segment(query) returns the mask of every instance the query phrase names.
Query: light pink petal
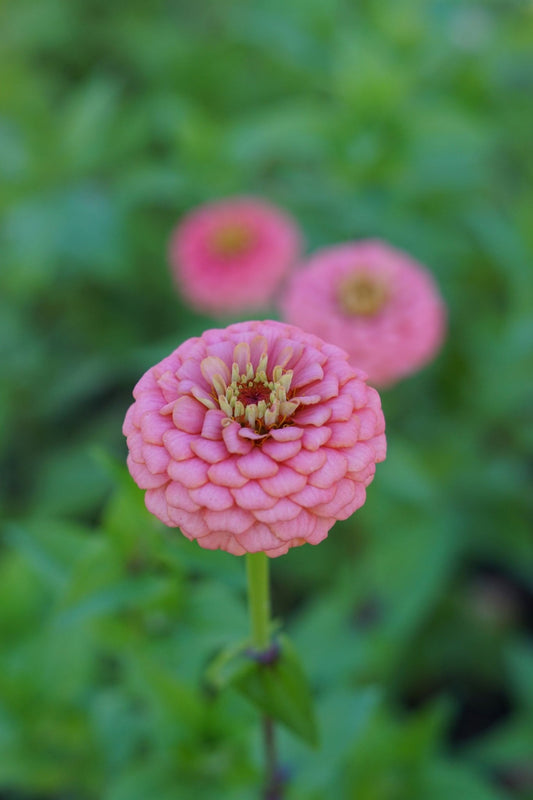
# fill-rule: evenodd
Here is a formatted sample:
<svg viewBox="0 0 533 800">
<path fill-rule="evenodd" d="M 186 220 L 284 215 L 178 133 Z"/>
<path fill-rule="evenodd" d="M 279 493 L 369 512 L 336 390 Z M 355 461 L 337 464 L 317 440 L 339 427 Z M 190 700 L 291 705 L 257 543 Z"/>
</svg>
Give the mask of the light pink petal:
<svg viewBox="0 0 533 800">
<path fill-rule="evenodd" d="M 248 479 L 266 478 L 276 474 L 279 468 L 277 463 L 268 456 L 263 450 L 256 447 L 250 451 L 247 455 L 240 457 L 237 461 L 237 466 L 240 472 Z"/>
<path fill-rule="evenodd" d="M 375 390 L 367 386 L 362 380 L 354 379 L 346 383 L 343 387 L 343 393 L 349 393 L 354 401 L 354 409 L 362 409 L 367 403 L 368 392 L 374 392 Z"/>
<path fill-rule="evenodd" d="M 193 455 L 190 445 L 194 438 L 194 437 L 187 433 L 174 429 L 170 429 L 163 435 L 163 442 L 171 457 L 176 461 L 181 461 L 191 458 Z"/>
<path fill-rule="evenodd" d="M 201 436 L 204 438 L 216 441 L 221 441 L 223 433 L 222 426 L 222 420 L 227 419 L 226 414 L 220 410 L 211 410 L 211 409 L 206 412 L 201 432 Z"/>
<path fill-rule="evenodd" d="M 231 536 L 228 541 L 224 548 L 227 552 L 237 556 L 245 555 L 247 551 L 245 549 L 239 542 L 235 536 Z"/>
<path fill-rule="evenodd" d="M 201 361 L 200 367 L 202 375 L 206 382 L 209 389 L 210 390 L 213 384 L 213 378 L 218 374 L 227 385 L 231 382 L 231 374 L 227 365 L 223 360 L 216 356 L 210 355 Z"/>
<path fill-rule="evenodd" d="M 269 439 L 262 444 L 262 451 L 276 461 L 284 461 L 296 455 L 301 449 L 301 444 L 300 440 L 287 441 L 285 442 Z"/>
<path fill-rule="evenodd" d="M 234 347 L 233 357 L 233 361 L 238 364 L 239 370 L 241 374 L 246 374 L 246 365 L 250 362 L 251 358 L 250 345 L 246 342 L 240 342 Z"/>
<path fill-rule="evenodd" d="M 315 527 L 312 533 L 310 533 L 306 539 L 307 543 L 314 545 L 318 544 L 326 538 L 330 529 L 333 527 L 335 520 L 318 516 L 315 521 Z"/>
<path fill-rule="evenodd" d="M 262 489 L 274 498 L 278 498 L 290 496 L 294 492 L 300 491 L 305 485 L 307 480 L 305 476 L 296 472 L 288 466 L 280 464 L 278 473 L 274 476 L 269 478 L 261 479 L 260 482 Z"/>
<path fill-rule="evenodd" d="M 207 474 L 209 465 L 197 458 L 193 458 L 186 461 L 182 461 L 178 462 L 171 460 L 168 467 L 168 473 L 172 480 L 182 483 L 186 488 L 191 489 L 199 487 L 206 483 L 208 479 Z"/>
<path fill-rule="evenodd" d="M 319 363 L 311 362 L 303 366 L 297 365 L 294 370 L 293 385 L 296 387 L 302 387 L 314 382 L 322 380 L 324 376 L 324 372 Z"/>
<path fill-rule="evenodd" d="M 282 442 L 293 441 L 301 438 L 303 434 L 303 429 L 295 425 L 291 425 L 281 428 L 273 428 L 270 432 L 270 436 L 276 441 Z"/>
<path fill-rule="evenodd" d="M 268 557 L 273 558 L 278 557 L 287 553 L 290 546 L 298 546 L 306 543 L 302 540 L 297 542 L 289 544 L 290 543 L 285 543 L 276 548 L 270 549 L 265 552 Z"/>
<path fill-rule="evenodd" d="M 231 491 L 237 505 L 242 508 L 252 510 L 270 508 L 275 505 L 277 498 L 272 496 L 264 491 L 257 481 L 251 481 L 241 488 L 232 488 Z M 275 480 L 273 478 L 265 480 Z"/>
<path fill-rule="evenodd" d="M 236 422 L 234 422 L 223 428 L 222 433 L 223 438 L 229 453 L 245 455 L 251 450 L 253 446 L 252 441 L 239 437 L 240 425 Z"/>
<path fill-rule="evenodd" d="M 325 517 L 330 517 L 336 519 L 340 519 L 338 512 L 349 503 L 353 500 L 358 490 L 359 484 L 350 479 L 345 478 L 341 480 L 333 487 L 334 491 L 330 499 L 317 504 L 313 510 L 315 513 Z"/>
<path fill-rule="evenodd" d="M 348 462 L 345 456 L 334 450 L 330 450 L 327 455 L 327 459 L 322 467 L 310 475 L 308 479 L 311 485 L 321 488 L 328 488 L 345 476 L 348 469 Z"/>
<path fill-rule="evenodd" d="M 363 484 L 357 483 L 356 485 L 354 497 L 349 503 L 341 508 L 337 513 L 337 519 L 342 520 L 349 518 L 352 514 L 364 504 L 366 499 L 366 489 Z"/>
<path fill-rule="evenodd" d="M 180 398 L 176 403 L 172 414 L 174 425 L 179 429 L 190 433 L 197 434 L 201 432 L 206 411 L 205 407 L 198 401 L 188 396 Z"/>
<path fill-rule="evenodd" d="M 223 511 L 215 510 L 208 510 L 204 512 L 206 522 L 211 530 L 225 531 L 237 535 L 244 532 L 254 524 L 254 516 L 249 511 L 233 506 L 232 508 Z"/>
<path fill-rule="evenodd" d="M 193 501 L 206 508 L 216 511 L 222 511 L 233 507 L 233 498 L 228 488 L 208 482 L 198 489 L 191 489 L 190 494 Z"/>
<path fill-rule="evenodd" d="M 214 464 L 227 459 L 228 455 L 227 449 L 225 445 L 222 441 L 215 441 L 198 437 L 191 442 L 191 450 L 200 458 L 210 464 Z"/>
<path fill-rule="evenodd" d="M 322 426 L 330 419 L 331 413 L 330 409 L 325 405 L 322 404 L 298 409 L 295 413 L 294 417 L 295 421 L 298 425 L 307 425 Z"/>
<path fill-rule="evenodd" d="M 157 379 L 157 383 L 161 391 L 166 402 L 168 403 L 178 398 L 178 380 L 174 372 L 170 370 L 167 370 Z"/>
<path fill-rule="evenodd" d="M 331 436 L 331 432 L 328 427 L 324 427 L 320 428 L 305 428 L 303 436 L 303 447 L 311 451 L 318 450 L 322 445 L 326 444 Z"/>
<path fill-rule="evenodd" d="M 233 537 L 229 534 L 222 532 L 214 531 L 197 539 L 197 543 L 204 549 L 216 550 L 219 549 L 227 551 L 229 542 Z"/>
</svg>

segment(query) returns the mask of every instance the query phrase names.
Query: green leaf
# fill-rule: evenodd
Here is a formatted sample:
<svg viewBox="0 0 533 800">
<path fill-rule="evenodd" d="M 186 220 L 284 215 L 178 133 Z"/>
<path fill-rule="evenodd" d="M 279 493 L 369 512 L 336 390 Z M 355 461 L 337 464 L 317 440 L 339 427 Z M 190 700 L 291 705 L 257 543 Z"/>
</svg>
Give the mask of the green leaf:
<svg viewBox="0 0 533 800">
<path fill-rule="evenodd" d="M 262 712 L 285 726 L 313 747 L 318 746 L 318 735 L 311 693 L 306 677 L 296 652 L 287 637 L 283 636 L 279 638 L 281 647 L 279 656 L 272 664 L 261 664 L 251 660 L 243 671 L 237 671 L 231 684 L 236 688 Z"/>
</svg>

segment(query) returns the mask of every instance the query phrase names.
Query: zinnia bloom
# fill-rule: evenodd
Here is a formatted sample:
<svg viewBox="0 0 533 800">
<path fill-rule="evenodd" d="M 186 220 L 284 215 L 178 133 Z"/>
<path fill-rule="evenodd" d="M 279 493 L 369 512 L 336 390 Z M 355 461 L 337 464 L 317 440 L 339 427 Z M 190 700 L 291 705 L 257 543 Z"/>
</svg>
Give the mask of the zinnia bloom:
<svg viewBox="0 0 533 800">
<path fill-rule="evenodd" d="M 380 241 L 370 240 L 335 246 L 319 251 L 294 275 L 282 300 L 284 319 L 346 349 L 353 365 L 365 371 L 370 382 L 383 387 L 415 371 L 432 359 L 442 342 L 445 328 L 445 309 L 436 285 L 429 272 L 406 254 Z"/>
<path fill-rule="evenodd" d="M 176 282 L 183 295 L 195 309 L 217 315 L 263 308 L 268 304 L 287 271 L 299 256 L 301 240 L 297 226 L 286 214 L 263 201 L 252 198 L 238 198 L 204 205 L 188 214 L 174 232 L 170 244 L 170 260 Z"/>
<path fill-rule="evenodd" d="M 123 429 L 129 448 L 128 466 L 134 479 L 145 492 L 146 507 L 169 527 L 179 526 L 186 536 L 208 549 L 223 549 L 236 555 L 260 551 L 275 557 L 300 544 L 321 542 L 337 519 L 345 519 L 364 503 L 366 486 L 374 479 L 375 463 L 385 458 L 384 420 L 378 392 L 365 384 L 365 375 L 349 365 L 345 351 L 293 326 L 272 321 L 235 323 L 224 329 L 209 330 L 200 337 L 187 340 L 169 356 L 146 372 L 134 388 L 135 401 L 127 412 Z"/>
</svg>

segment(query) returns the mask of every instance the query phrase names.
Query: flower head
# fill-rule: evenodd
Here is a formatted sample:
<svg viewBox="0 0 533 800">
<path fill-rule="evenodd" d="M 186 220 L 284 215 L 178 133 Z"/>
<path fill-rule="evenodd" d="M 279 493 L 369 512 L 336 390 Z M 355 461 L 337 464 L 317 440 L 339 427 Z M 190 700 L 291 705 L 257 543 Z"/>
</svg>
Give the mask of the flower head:
<svg viewBox="0 0 533 800">
<path fill-rule="evenodd" d="M 298 257 L 300 250 L 300 235 L 295 223 L 284 213 L 263 201 L 252 198 L 238 198 L 204 205 L 188 214 L 173 233 L 170 244 L 170 260 L 177 285 L 193 307 L 208 313 L 225 314 L 264 307 L 270 301 L 282 278 Z"/>
<path fill-rule="evenodd" d="M 418 369 L 432 358 L 442 343 L 445 327 L 445 309 L 437 288 L 429 272 L 407 255 L 379 241 L 363 241 L 328 248 L 318 252 L 293 276 L 283 299 L 283 315 L 286 320 L 347 349 L 352 364 L 364 370 L 373 384 L 387 385 Z"/>
<path fill-rule="evenodd" d="M 201 337 L 188 340 L 164 360 L 146 372 L 134 389 L 135 401 L 127 412 L 123 430 L 129 446 L 128 466 L 135 481 L 144 490 L 147 508 L 170 527 L 179 526 L 184 534 L 208 549 L 222 549 L 235 554 L 262 551 L 274 557 L 297 545 L 321 542 L 337 519 L 345 519 L 364 503 L 366 486 L 372 481 L 376 462 L 384 460 L 386 447 L 383 416 L 378 393 L 365 383 L 364 374 L 349 365 L 345 351 L 291 325 L 270 321 L 237 323 L 205 332 Z"/>
</svg>

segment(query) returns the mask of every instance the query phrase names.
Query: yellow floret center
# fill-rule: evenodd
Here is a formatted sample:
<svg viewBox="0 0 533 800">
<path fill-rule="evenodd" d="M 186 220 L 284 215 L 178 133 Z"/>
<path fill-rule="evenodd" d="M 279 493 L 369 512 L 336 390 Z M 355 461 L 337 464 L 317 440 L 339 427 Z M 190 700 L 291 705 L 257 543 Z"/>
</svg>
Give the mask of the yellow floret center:
<svg viewBox="0 0 533 800">
<path fill-rule="evenodd" d="M 376 314 L 383 308 L 389 297 L 388 287 L 382 279 L 366 271 L 359 271 L 345 278 L 338 286 L 337 297 L 342 310 L 349 315 L 360 316 L 371 316 Z"/>
<path fill-rule="evenodd" d="M 231 381 L 228 385 L 217 375 L 213 381 L 219 407 L 226 413 L 229 422 L 234 420 L 259 433 L 264 433 L 275 427 L 281 427 L 297 408 L 299 404 L 291 399 L 291 383 L 293 375 L 293 370 L 285 370 L 280 366 L 274 366 L 270 379 L 267 374 L 268 354 L 263 352 L 256 370 L 249 361 L 243 373 L 236 362 L 232 363 Z"/>
<path fill-rule="evenodd" d="M 228 257 L 242 255 L 250 249 L 254 239 L 254 235 L 250 228 L 239 222 L 228 223 L 218 228 L 211 234 L 210 241 L 210 245 L 213 251 L 218 255 Z"/>
</svg>

